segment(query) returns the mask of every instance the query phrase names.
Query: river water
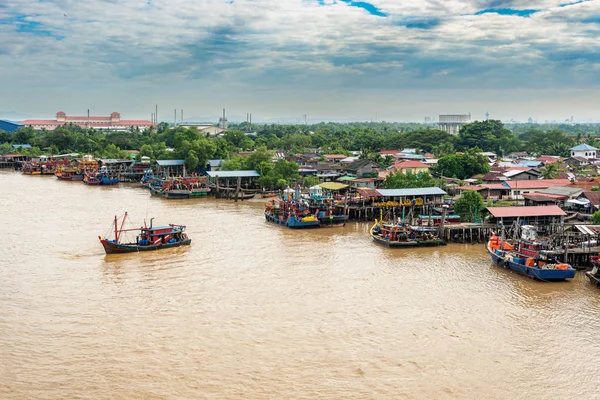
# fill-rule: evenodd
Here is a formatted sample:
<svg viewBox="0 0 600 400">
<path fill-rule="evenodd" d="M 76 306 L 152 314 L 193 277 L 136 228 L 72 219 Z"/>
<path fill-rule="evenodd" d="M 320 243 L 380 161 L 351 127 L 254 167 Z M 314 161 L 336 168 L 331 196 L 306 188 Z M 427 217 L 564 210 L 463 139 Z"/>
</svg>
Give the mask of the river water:
<svg viewBox="0 0 600 400">
<path fill-rule="evenodd" d="M 0 262 L 0 399 L 200 399 L 585 399 L 600 398 L 597 378 L 600 371 L 600 291 L 588 284 L 581 273 L 570 283 L 538 283 L 492 265 L 482 245 L 451 245 L 434 249 L 389 250 L 370 242 L 367 223 L 350 223 L 344 228 L 294 231 L 264 222 L 261 199 L 236 204 L 212 199 L 174 201 L 152 198 L 146 190 L 131 185 L 88 187 L 83 184 L 57 181 L 54 177 L 25 176 L 14 172 L 0 172 L 0 218 L 4 232 Z M 138 227 L 145 218 L 155 217 L 155 224 L 185 223 L 193 246 L 159 252 L 106 256 L 97 237 L 108 233 L 113 217 L 126 211 Z"/>
</svg>

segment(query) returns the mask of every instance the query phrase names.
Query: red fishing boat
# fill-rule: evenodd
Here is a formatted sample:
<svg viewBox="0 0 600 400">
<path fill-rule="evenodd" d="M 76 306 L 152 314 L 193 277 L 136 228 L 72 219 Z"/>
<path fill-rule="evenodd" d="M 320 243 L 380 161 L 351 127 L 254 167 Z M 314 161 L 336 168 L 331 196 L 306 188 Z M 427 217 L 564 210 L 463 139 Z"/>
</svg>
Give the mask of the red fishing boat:
<svg viewBox="0 0 600 400">
<path fill-rule="evenodd" d="M 122 253 L 156 250 L 182 246 L 191 244 L 191 240 L 184 231 L 186 226 L 172 224 L 154 227 L 152 224 L 153 218 L 150 221 L 150 226 L 145 226 L 138 228 L 124 229 L 125 223 L 128 215 L 127 211 L 123 216 L 119 226 L 119 218 L 115 215 L 114 224 L 114 239 L 98 237 L 107 254 Z M 137 232 L 135 241 L 131 242 L 122 242 L 121 240 L 126 232 Z"/>
</svg>

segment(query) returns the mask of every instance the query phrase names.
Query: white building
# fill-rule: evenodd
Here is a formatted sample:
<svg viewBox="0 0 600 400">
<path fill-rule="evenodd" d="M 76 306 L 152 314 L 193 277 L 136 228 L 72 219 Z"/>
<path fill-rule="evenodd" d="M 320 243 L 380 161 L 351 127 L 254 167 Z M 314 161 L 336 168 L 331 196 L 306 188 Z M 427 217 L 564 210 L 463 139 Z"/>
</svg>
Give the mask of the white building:
<svg viewBox="0 0 600 400">
<path fill-rule="evenodd" d="M 596 153 L 598 149 L 594 147 L 587 144 L 581 144 L 579 145 L 574 147 L 570 149 L 571 157 L 580 157 L 588 159 L 595 159 L 596 157 Z"/>
<path fill-rule="evenodd" d="M 457 115 L 439 115 L 439 121 L 438 123 L 439 129 L 449 133 L 453 135 L 457 135 L 463 125 L 471 121 L 471 114 L 459 114 Z"/>
<path fill-rule="evenodd" d="M 177 127 L 183 127 L 189 129 L 195 129 L 199 132 L 204 134 L 208 137 L 220 136 L 225 133 L 225 130 L 218 126 L 211 124 L 181 124 Z"/>
</svg>

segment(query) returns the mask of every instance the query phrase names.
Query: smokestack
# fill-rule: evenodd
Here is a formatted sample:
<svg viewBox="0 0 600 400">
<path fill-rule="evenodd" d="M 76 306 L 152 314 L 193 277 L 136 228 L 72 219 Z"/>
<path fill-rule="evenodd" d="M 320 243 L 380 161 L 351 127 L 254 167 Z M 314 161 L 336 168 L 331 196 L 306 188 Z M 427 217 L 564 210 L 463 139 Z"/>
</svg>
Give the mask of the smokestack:
<svg viewBox="0 0 600 400">
<path fill-rule="evenodd" d="M 87 111 L 87 124 L 86 128 L 89 128 L 90 122 L 90 113 L 88 108 Z"/>
<path fill-rule="evenodd" d="M 158 123 L 158 106 L 156 105 L 155 120 L 156 123 Z"/>
<path fill-rule="evenodd" d="M 183 124 L 183 109 L 181 109 L 181 115 L 180 124 Z"/>
<path fill-rule="evenodd" d="M 175 127 L 177 126 L 176 121 L 177 111 L 175 108 L 174 113 L 174 127 Z"/>
</svg>

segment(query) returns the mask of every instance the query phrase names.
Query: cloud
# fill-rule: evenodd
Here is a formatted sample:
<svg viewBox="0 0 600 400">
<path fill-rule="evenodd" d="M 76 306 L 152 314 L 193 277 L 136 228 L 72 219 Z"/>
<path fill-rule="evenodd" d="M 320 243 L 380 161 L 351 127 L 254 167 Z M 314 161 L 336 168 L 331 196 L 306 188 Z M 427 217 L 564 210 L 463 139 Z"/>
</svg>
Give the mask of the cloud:
<svg viewBox="0 0 600 400">
<path fill-rule="evenodd" d="M 178 98 L 170 89 L 178 88 L 181 97 L 194 102 L 196 95 L 206 100 L 229 93 L 233 96 L 245 96 L 249 93 L 288 92 L 288 100 L 297 92 L 364 93 L 374 90 L 385 92 L 403 90 L 505 90 L 508 86 L 532 90 L 599 87 L 600 79 L 597 75 L 600 47 L 596 40 L 600 26 L 600 6 L 598 1 L 565 2 L 560 0 L 376 0 L 363 1 L 347 0 L 102 0 L 91 2 L 68 0 L 4 0 L 0 8 L 0 34 L 5 38 L 0 44 L 0 72 L 7 82 L 7 90 L 34 93 L 42 88 L 49 96 L 72 92 L 75 99 L 85 91 L 103 102 L 114 101 L 110 93 L 124 93 L 123 99 L 135 102 L 135 92 Z M 29 104 L 18 96 L 9 100 Z"/>
</svg>

